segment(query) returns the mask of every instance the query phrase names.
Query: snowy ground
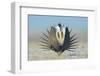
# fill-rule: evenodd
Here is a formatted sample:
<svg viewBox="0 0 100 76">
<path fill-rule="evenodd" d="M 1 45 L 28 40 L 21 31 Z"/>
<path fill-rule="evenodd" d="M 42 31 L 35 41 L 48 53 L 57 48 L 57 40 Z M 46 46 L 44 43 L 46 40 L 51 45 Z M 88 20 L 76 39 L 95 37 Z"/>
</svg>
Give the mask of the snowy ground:
<svg viewBox="0 0 100 76">
<path fill-rule="evenodd" d="M 46 60 L 59 59 L 73 59 L 86 58 L 88 57 L 88 53 L 87 48 L 79 48 L 75 50 L 74 51 L 74 52 L 67 51 L 67 50 L 64 52 L 59 56 L 58 57 L 57 53 L 51 50 L 46 50 L 34 48 L 29 48 L 29 49 L 28 53 L 29 51 L 28 56 L 28 60 Z"/>
</svg>

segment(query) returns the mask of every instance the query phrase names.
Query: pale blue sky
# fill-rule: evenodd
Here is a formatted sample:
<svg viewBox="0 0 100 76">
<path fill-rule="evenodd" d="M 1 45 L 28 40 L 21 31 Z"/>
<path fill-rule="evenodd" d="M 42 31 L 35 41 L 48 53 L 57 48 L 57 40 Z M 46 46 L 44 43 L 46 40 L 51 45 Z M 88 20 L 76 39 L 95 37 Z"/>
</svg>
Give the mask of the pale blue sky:
<svg viewBox="0 0 100 76">
<path fill-rule="evenodd" d="M 70 31 L 72 28 L 72 33 L 70 34 L 77 34 L 78 39 L 82 42 L 87 42 L 87 39 L 88 35 L 87 37 L 88 33 L 88 17 L 84 17 L 74 16 L 41 16 L 37 15 L 39 16 L 33 15 L 29 15 L 28 18 L 28 24 L 29 30 L 28 28 L 29 32 L 29 41 L 33 42 L 32 41 L 38 42 L 40 38 L 41 37 L 43 32 L 45 33 L 48 28 L 49 30 L 50 26 L 57 25 L 59 23 L 64 24 L 66 27 L 67 25 Z"/>
<path fill-rule="evenodd" d="M 73 16 L 45 16 L 39 15 L 41 16 L 37 15 L 29 15 L 28 18 L 29 23 L 28 21 L 29 25 L 28 24 L 29 28 L 29 34 L 31 32 L 42 31 L 47 29 L 49 27 L 47 26 L 56 25 L 59 23 L 66 25 L 64 26 L 69 26 L 70 29 L 76 30 L 80 30 L 84 32 L 87 32 L 88 30 L 88 17 Z"/>
</svg>

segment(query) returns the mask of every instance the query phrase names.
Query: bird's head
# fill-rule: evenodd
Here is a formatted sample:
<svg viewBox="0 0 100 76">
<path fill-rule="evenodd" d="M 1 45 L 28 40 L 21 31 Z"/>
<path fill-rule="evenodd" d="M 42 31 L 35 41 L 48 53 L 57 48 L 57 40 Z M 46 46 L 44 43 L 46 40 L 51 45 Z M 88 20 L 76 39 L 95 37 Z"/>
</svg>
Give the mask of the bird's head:
<svg viewBox="0 0 100 76">
<path fill-rule="evenodd" d="M 65 36 L 65 29 L 64 25 L 59 24 L 55 27 L 56 29 L 56 37 L 60 45 L 63 45 L 64 40 Z"/>
</svg>

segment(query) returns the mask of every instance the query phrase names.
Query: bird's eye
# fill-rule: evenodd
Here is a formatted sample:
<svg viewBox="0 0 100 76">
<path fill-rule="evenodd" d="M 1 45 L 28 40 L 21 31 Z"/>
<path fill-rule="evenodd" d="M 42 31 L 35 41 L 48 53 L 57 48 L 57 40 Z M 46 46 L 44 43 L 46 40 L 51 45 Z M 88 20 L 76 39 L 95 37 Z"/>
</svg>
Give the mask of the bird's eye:
<svg viewBox="0 0 100 76">
<path fill-rule="evenodd" d="M 63 38 L 63 32 L 61 32 L 61 38 Z"/>
<path fill-rule="evenodd" d="M 59 32 L 57 33 L 58 37 L 59 39 L 60 37 Z"/>
</svg>

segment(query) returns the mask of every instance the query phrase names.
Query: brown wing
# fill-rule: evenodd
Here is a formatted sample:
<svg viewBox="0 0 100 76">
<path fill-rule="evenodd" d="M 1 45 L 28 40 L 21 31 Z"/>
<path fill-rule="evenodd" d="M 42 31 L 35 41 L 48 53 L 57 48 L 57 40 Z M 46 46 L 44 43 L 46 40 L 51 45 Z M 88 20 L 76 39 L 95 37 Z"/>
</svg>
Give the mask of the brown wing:
<svg viewBox="0 0 100 76">
<path fill-rule="evenodd" d="M 56 29 L 53 27 L 51 27 L 48 37 L 48 43 L 50 44 L 48 44 L 50 48 L 55 49 L 53 50 L 57 50 L 59 45 L 59 44 L 56 37 Z"/>
</svg>

